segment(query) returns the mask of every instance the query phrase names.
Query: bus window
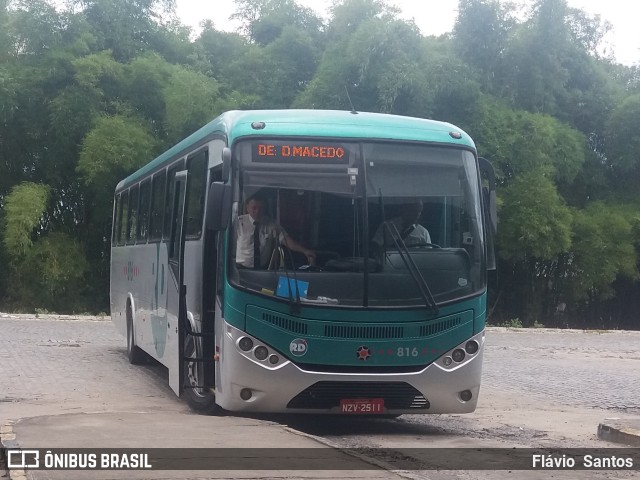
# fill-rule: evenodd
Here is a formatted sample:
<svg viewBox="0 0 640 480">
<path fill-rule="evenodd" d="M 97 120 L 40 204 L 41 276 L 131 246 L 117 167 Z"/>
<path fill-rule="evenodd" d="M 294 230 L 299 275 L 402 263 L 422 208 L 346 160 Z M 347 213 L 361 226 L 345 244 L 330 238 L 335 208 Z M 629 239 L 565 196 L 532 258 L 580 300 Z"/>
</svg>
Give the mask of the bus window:
<svg viewBox="0 0 640 480">
<path fill-rule="evenodd" d="M 137 185 L 130 189 L 129 200 L 129 219 L 127 227 L 127 244 L 135 243 L 137 229 L 138 207 L 139 186 Z"/>
<path fill-rule="evenodd" d="M 163 214 L 165 210 L 165 196 L 166 170 L 164 170 L 154 175 L 152 182 L 152 194 L 150 215 L 149 240 L 152 241 L 157 241 L 162 238 L 163 218 Z"/>
<path fill-rule="evenodd" d="M 149 180 L 145 180 L 140 187 L 140 197 L 138 219 L 137 243 L 145 243 L 147 239 L 149 223 L 149 208 L 150 202 L 151 184 Z"/>
<path fill-rule="evenodd" d="M 205 197 L 206 178 L 208 159 L 207 151 L 203 150 L 196 155 L 188 160 L 188 170 L 189 174 L 188 181 L 188 195 L 189 201 L 187 206 L 186 225 L 186 238 L 199 238 L 202 231 L 203 214 Z"/>
<path fill-rule="evenodd" d="M 117 245 L 124 245 L 126 237 L 126 228 L 129 208 L 128 210 L 129 191 L 126 191 L 121 194 L 121 209 L 119 215 L 119 219 L 118 240 Z"/>
<path fill-rule="evenodd" d="M 180 160 L 171 167 L 168 171 L 168 177 L 166 193 L 166 200 L 165 204 L 170 207 L 164 209 L 164 225 L 162 238 L 167 239 L 169 238 L 171 226 L 171 205 L 173 205 L 173 197 L 175 181 L 175 173 L 184 169 L 184 160 Z"/>
<path fill-rule="evenodd" d="M 120 202 L 120 193 L 114 197 L 114 206 L 112 222 L 112 245 L 116 245 L 118 240 L 120 223 L 119 224 Z"/>
</svg>

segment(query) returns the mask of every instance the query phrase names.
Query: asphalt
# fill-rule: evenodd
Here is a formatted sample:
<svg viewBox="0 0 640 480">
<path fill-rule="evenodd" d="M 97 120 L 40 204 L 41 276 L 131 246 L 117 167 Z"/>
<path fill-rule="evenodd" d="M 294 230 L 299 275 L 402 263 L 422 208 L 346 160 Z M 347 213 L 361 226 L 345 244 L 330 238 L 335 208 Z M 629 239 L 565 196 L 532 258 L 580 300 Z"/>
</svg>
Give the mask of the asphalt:
<svg viewBox="0 0 640 480">
<path fill-rule="evenodd" d="M 40 456 L 41 465 L 45 451 L 56 453 L 56 449 L 72 449 L 66 452 L 95 452 L 98 456 L 113 449 L 130 449 L 128 453 L 150 452 L 149 463 L 159 465 L 152 459 L 164 457 L 159 463 L 167 468 L 146 470 L 49 470 L 9 469 L 10 480 L 45 480 L 128 479 L 132 480 L 155 479 L 249 479 L 253 478 L 322 479 L 338 478 L 397 479 L 403 477 L 386 470 L 382 464 L 373 459 L 345 452 L 320 439 L 265 420 L 228 416 L 211 417 L 160 412 L 127 413 L 75 413 L 25 418 L 0 427 L 0 434 L 6 468 L 7 452 L 14 449 L 41 449 Z M 169 457 L 180 458 L 182 470 L 174 470 L 175 465 Z M 188 444 L 190 449 L 179 450 Z M 4 478 L 0 467 L 0 478 Z"/>
</svg>

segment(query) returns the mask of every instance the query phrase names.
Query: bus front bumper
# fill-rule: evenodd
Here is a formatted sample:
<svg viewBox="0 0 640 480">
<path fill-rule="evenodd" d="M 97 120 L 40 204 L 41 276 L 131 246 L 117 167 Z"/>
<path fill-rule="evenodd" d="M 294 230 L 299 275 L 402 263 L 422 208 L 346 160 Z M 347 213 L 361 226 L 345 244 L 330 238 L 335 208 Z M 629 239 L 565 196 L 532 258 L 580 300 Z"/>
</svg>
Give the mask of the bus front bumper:
<svg viewBox="0 0 640 480">
<path fill-rule="evenodd" d="M 226 330 L 221 339 L 220 356 L 216 371 L 216 402 L 223 408 L 230 411 L 284 413 L 316 413 L 341 414 L 340 399 L 368 399 L 380 397 L 385 398 L 383 411 L 375 412 L 389 415 L 410 414 L 470 413 L 475 410 L 479 396 L 482 362 L 484 350 L 484 331 L 472 337 L 479 345 L 478 351 L 464 361 L 446 366 L 445 358 L 450 356 L 448 352 L 420 371 L 404 373 L 341 373 L 304 370 L 291 361 L 281 358 L 278 364 L 271 365 L 268 358 L 263 361 L 257 360 L 253 353 L 255 348 L 245 353 L 238 346 L 238 339 L 247 335 L 226 323 Z M 399 398 L 405 395 L 414 397 L 413 401 Z M 451 349 L 464 348 L 464 344 Z"/>
</svg>

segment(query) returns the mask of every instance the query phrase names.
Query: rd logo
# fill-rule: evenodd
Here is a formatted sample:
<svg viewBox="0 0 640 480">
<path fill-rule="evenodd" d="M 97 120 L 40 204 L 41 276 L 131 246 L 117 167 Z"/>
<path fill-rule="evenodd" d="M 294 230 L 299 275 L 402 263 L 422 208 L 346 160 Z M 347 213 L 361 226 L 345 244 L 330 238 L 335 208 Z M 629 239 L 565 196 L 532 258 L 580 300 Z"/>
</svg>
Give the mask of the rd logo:
<svg viewBox="0 0 640 480">
<path fill-rule="evenodd" d="M 290 344 L 290 352 L 295 356 L 301 356 L 307 353 L 308 348 L 307 341 L 303 339 L 294 339 Z"/>
</svg>

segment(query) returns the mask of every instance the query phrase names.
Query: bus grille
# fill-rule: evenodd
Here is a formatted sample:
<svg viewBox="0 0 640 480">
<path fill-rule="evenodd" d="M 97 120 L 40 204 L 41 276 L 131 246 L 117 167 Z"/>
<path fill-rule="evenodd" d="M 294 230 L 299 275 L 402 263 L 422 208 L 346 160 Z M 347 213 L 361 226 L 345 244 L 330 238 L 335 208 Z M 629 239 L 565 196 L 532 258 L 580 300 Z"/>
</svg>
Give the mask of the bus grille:
<svg viewBox="0 0 640 480">
<path fill-rule="evenodd" d="M 263 313 L 262 315 L 262 319 L 267 322 L 280 328 L 299 334 L 306 335 L 308 330 L 307 324 L 284 317 L 278 315 Z"/>
<path fill-rule="evenodd" d="M 316 383 L 297 395 L 288 403 L 287 408 L 308 409 L 329 409 L 340 406 L 340 399 L 362 399 L 383 398 L 386 409 L 400 409 L 404 410 L 413 409 L 419 410 L 430 408 L 430 403 L 420 392 L 410 385 L 404 382 L 336 382 L 325 381 Z"/>
<path fill-rule="evenodd" d="M 457 317 L 449 318 L 443 321 L 422 325 L 420 328 L 420 336 L 431 336 L 442 332 L 448 330 L 457 326 L 462 322 L 462 318 L 458 316 Z"/>
<path fill-rule="evenodd" d="M 324 330 L 325 336 L 330 338 L 367 339 L 379 339 L 402 338 L 404 335 L 404 331 L 403 327 L 397 326 L 365 326 L 343 325 L 327 325 Z"/>
</svg>

